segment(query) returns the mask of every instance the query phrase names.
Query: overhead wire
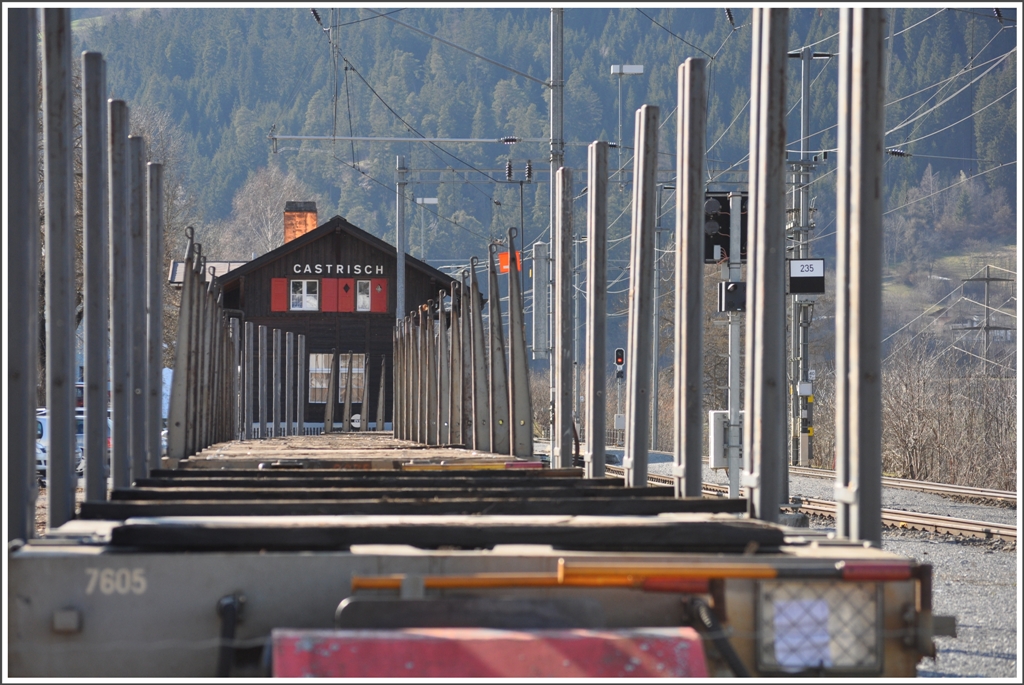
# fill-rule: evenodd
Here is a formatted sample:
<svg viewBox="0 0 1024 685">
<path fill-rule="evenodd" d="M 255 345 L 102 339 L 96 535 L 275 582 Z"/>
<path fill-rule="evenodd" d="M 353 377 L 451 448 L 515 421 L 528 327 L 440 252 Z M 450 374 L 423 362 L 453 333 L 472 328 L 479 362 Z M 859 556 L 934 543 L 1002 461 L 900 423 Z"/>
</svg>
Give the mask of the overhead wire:
<svg viewBox="0 0 1024 685">
<path fill-rule="evenodd" d="M 341 58 L 345 61 L 347 80 L 347 71 L 350 70 L 360 79 L 391 113 L 397 119 L 411 131 L 422 138 L 426 137 L 395 112 L 391 105 L 386 102 L 374 88 L 358 71 L 347 57 L 341 54 Z M 432 214 L 438 218 L 450 223 L 486 241 L 493 238 L 458 222 L 448 217 L 443 216 L 439 213 L 427 208 L 426 206 L 422 206 L 424 210 Z M 335 161 L 344 164 L 369 179 L 392 192 L 397 197 L 397 190 L 384 183 L 358 168 L 354 161 L 354 143 L 352 148 L 353 160 L 352 164 L 343 161 L 334 154 Z M 478 172 L 488 177 L 485 173 L 468 164 L 435 143 L 429 143 L 439 149 L 445 154 L 459 161 Z M 335 87 L 335 126 L 337 123 L 337 85 Z M 337 65 L 335 68 L 335 83 L 337 84 Z M 479 188 L 475 188 L 482 194 L 487 197 Z M 494 203 L 494 198 L 487 198 Z M 433 154 L 437 157 L 436 153 Z"/>
<path fill-rule="evenodd" d="M 924 87 L 914 92 L 896 99 L 892 100 L 886 102 L 886 106 L 892 105 L 917 95 L 932 88 L 940 87 L 957 78 L 964 73 L 978 69 L 990 64 L 995 61 L 1004 59 L 1006 55 L 1000 55 L 980 63 L 968 66 L 967 65 L 959 72 L 942 80 Z"/>
<path fill-rule="evenodd" d="M 319 41 L 324 39 L 326 32 L 321 31 L 318 37 L 318 42 L 310 47 L 315 59 L 306 63 L 306 69 L 304 74 L 300 73 L 299 78 L 295 79 L 293 88 L 284 102 L 295 102 L 298 90 L 304 85 L 308 83 L 308 76 L 313 66 L 319 59 Z M 275 121 L 271 126 L 272 133 L 279 121 Z"/>
<path fill-rule="evenodd" d="M 352 21 L 340 24 L 332 24 L 327 28 L 340 28 L 376 19 L 383 18 L 402 11 L 407 8 L 399 8 L 399 9 L 369 17 L 367 17 Z"/>
<path fill-rule="evenodd" d="M 931 15 L 922 20 L 915 23 L 910 26 L 905 28 L 898 32 L 894 34 L 893 38 L 894 37 L 898 36 L 926 22 L 944 12 L 947 8 L 943 8 Z"/>
<path fill-rule="evenodd" d="M 922 109 L 920 108 L 910 115 L 912 119 L 907 119 L 893 128 L 886 131 L 886 135 L 893 133 L 910 124 L 934 112 L 947 102 L 969 88 L 976 82 L 983 78 L 1000 64 L 997 60 L 994 64 L 972 80 L 966 85 L 941 101 L 936 103 L 922 113 L 915 116 L 914 115 Z M 1017 51 L 1017 47 L 1015 46 L 1002 56 L 1007 57 L 1012 53 Z"/>
<path fill-rule="evenodd" d="M 819 40 L 815 42 L 809 44 L 798 49 L 798 50 L 802 50 L 804 48 L 809 48 L 813 47 L 840 35 L 838 31 L 837 32 Z"/>
<path fill-rule="evenodd" d="M 936 364 L 941 357 L 943 355 L 951 349 L 957 349 L 973 356 L 977 356 L 961 348 L 957 348 L 956 345 L 975 332 L 983 329 L 977 328 L 961 328 L 965 332 L 960 337 L 956 339 L 945 348 L 932 356 L 932 365 Z M 886 357 L 886 360 L 894 354 L 908 346 L 917 336 L 921 334 L 930 327 L 932 323 L 935 323 L 938 319 L 936 318 L 923 329 L 909 339 L 901 346 L 893 350 L 891 354 Z M 960 300 L 951 304 L 951 307 L 964 298 L 961 296 Z M 963 286 L 960 286 L 961 291 Z M 1009 369 L 1011 367 L 1004 367 Z"/>
<path fill-rule="evenodd" d="M 679 36 L 660 23 L 637 7 L 635 10 L 647 18 L 653 23 L 661 28 L 685 44 L 702 53 L 712 59 L 715 58 L 709 53 Z"/>
<path fill-rule="evenodd" d="M 407 127 L 407 129 L 421 138 L 427 137 L 410 124 L 392 107 L 391 107 L 354 66 L 348 58 L 342 56 L 342 58 L 351 69 L 370 90 L 373 94 L 393 115 Z M 428 145 L 451 157 L 464 165 L 468 168 L 484 176 L 489 180 L 493 180 L 488 174 L 437 144 L 433 142 L 428 142 Z M 488 197 L 486 193 L 474 186 L 471 186 L 486 197 Z M 434 153 L 442 161 L 440 157 Z M 490 198 L 492 202 L 494 198 Z"/>
<path fill-rule="evenodd" d="M 984 303 L 973 300 L 965 296 L 963 300 L 983 308 L 992 312 L 1007 316 L 1016 320 L 1017 315 L 1012 313 L 1006 312 L 999 308 L 984 304 Z M 1004 304 L 1004 305 L 1008 303 L 1008 299 Z"/>
<path fill-rule="evenodd" d="M 924 310 L 921 314 L 907 322 L 898 329 L 882 340 L 883 344 L 897 335 L 922 318 L 948 298 L 959 292 L 960 296 L 945 307 L 946 312 L 960 302 L 964 301 L 983 306 L 963 295 L 964 283 L 962 283 Z M 927 331 L 938 320 L 936 316 L 926 325 L 910 337 L 893 348 L 883 361 L 883 363 L 897 353 L 908 346 L 918 337 Z M 983 271 L 979 269 L 971 278 L 976 277 Z M 1010 296 L 1003 304 L 1007 304 L 1014 297 Z M 947 351 L 948 347 L 936 356 L 936 358 Z M 951 346 L 963 339 L 967 334 L 958 339 Z M 1001 310 L 997 310 L 1004 314 Z"/>
<path fill-rule="evenodd" d="M 346 99 L 346 104 L 348 113 L 349 133 L 350 138 L 354 138 L 354 132 L 352 118 L 351 101 L 349 87 L 349 83 L 347 77 L 348 69 L 346 64 L 344 83 L 345 83 Z M 350 145 L 353 165 L 356 165 L 356 158 L 354 148 L 354 140 L 350 140 Z"/>
<path fill-rule="evenodd" d="M 943 132 L 959 124 L 972 118 L 989 107 L 995 104 L 1015 92 L 1018 89 L 1014 86 L 1011 90 L 984 106 L 974 111 L 969 115 L 952 124 L 946 126 L 941 129 L 913 139 L 899 143 L 893 144 L 897 146 L 906 146 L 925 139 Z M 948 159 L 957 159 L 952 157 Z"/>
<path fill-rule="evenodd" d="M 966 120 L 971 118 L 984 109 L 993 104 L 997 101 L 993 101 L 993 102 L 983 108 L 976 111 L 967 117 L 953 124 L 933 133 L 928 134 L 924 136 L 906 142 L 895 144 L 896 145 L 904 146 L 910 143 L 918 141 L 936 134 L 941 132 Z M 721 177 L 721 175 L 730 171 L 747 160 L 749 156 L 749 152 L 742 157 L 742 158 L 725 169 L 721 170 L 717 175 L 709 179 L 709 182 L 712 182 L 716 180 Z M 938 86 L 942 83 L 946 83 L 951 80 L 957 77 L 959 73 L 958 74 L 943 80 L 944 81 L 928 86 L 921 90 L 916 93 L 898 99 L 884 105 L 887 107 L 891 104 L 894 104 L 899 101 L 928 89 L 933 88 Z M 808 135 L 809 139 L 826 132 L 837 127 L 837 124 L 833 124 L 820 130 Z M 1017 49 L 1015 48 L 1008 52 L 994 59 L 984 63 L 984 64 L 988 64 L 992 62 L 997 62 L 1002 60 L 1006 58 L 1012 52 Z M 958 91 L 942 102 L 937 104 L 927 112 L 923 113 L 921 116 L 925 115 L 939 106 L 943 104 L 963 90 L 963 88 L 959 91 Z M 976 77 L 975 81 L 979 79 L 989 72 L 993 68 L 999 65 L 992 65 L 986 72 Z M 1016 90 L 1015 87 L 1014 89 L 1005 94 L 996 100 L 998 101 L 1007 96 Z M 886 133 L 893 132 L 904 125 L 902 124 Z M 835 149 L 827 151 L 833 152 Z M 981 65 L 975 68 L 980 68 Z M 792 144 L 792 142 L 786 144 Z M 749 98 L 748 103 L 749 105 Z"/>
<path fill-rule="evenodd" d="M 911 205 L 929 198 L 976 178 L 1009 165 L 1016 164 L 1016 161 L 1011 161 L 972 175 L 964 178 L 952 184 L 930 194 L 913 200 L 897 207 L 884 212 L 883 216 L 887 215 L 905 208 Z M 822 233 L 813 237 L 808 239 L 808 243 L 835 235 L 836 231 L 829 233 Z M 820 230 L 825 230 L 831 226 L 835 221 L 834 217 Z M 825 174 L 811 182 L 816 182 L 829 174 Z M 827 173 L 833 173 L 834 169 Z"/>
<path fill-rule="evenodd" d="M 941 86 L 941 85 L 953 80 L 963 73 L 964 71 L 973 70 L 991 62 L 997 62 L 975 79 L 976 81 L 993 69 L 998 63 L 1005 58 L 1017 48 L 1014 48 L 1007 53 L 984 63 L 982 65 L 972 66 L 971 62 L 969 62 L 956 74 L 935 84 L 933 84 L 912 94 L 908 95 L 886 103 L 886 108 L 890 105 L 913 96 L 928 89 Z M 725 169 L 720 171 L 716 176 L 709 176 L 709 182 L 714 182 L 724 174 L 734 169 L 741 164 L 743 164 L 749 157 L 749 152 L 736 162 L 730 165 Z M 898 36 L 932 19 L 945 11 L 944 9 L 938 11 L 919 21 L 895 33 L 893 37 Z M 829 126 L 809 135 L 808 138 L 812 138 L 837 127 L 835 124 Z M 838 36 L 838 32 L 825 38 L 810 44 L 805 47 L 812 47 L 825 41 Z M 975 55 L 975 61 L 988 46 L 995 39 L 995 35 L 992 40 Z M 825 69 L 831 61 L 830 59 L 822 68 L 819 72 L 818 77 L 815 77 L 815 81 L 823 74 Z M 886 134 L 891 133 L 910 122 L 904 121 Z M 934 109 L 944 103 L 940 103 L 923 114 L 926 114 Z M 738 117 L 738 115 L 730 124 L 729 128 L 733 126 Z M 787 116 L 795 109 L 796 105 L 787 113 Z M 749 97 L 748 100 L 744 107 L 745 108 L 749 106 Z M 744 113 L 742 107 L 740 114 Z M 955 97 L 956 93 L 949 97 Z M 716 141 L 713 147 L 720 141 Z M 709 151 L 713 148 L 709 148 L 708 151 Z M 920 107 L 916 110 L 919 111 Z"/>
<path fill-rule="evenodd" d="M 964 86 L 948 97 L 919 114 L 918 113 L 932 98 L 939 96 L 938 92 L 931 96 L 914 111 L 910 116 L 911 118 L 906 119 L 895 127 L 886 132 L 887 135 L 896 131 L 934 111 L 947 102 L 982 78 L 994 69 L 1001 63 L 1002 59 L 998 59 L 981 74 L 970 81 Z M 997 32 L 993 39 L 976 55 L 975 59 L 993 42 L 1000 32 Z M 1017 50 L 1016 45 L 1006 53 L 1002 55 L 1003 60 L 1011 54 Z M 964 68 L 960 68 L 962 69 L 953 77 L 956 78 L 964 72 Z"/>
<path fill-rule="evenodd" d="M 981 13 L 961 8 L 953 7 L 948 8 L 944 8 L 950 11 L 954 11 L 973 15 L 999 21 L 1008 21 L 1017 24 L 1017 20 L 1018 19 L 1004 16 L 1000 18 L 992 14 Z"/>
<path fill-rule="evenodd" d="M 333 112 L 332 119 L 332 149 L 336 148 L 337 122 L 337 111 L 339 92 L 338 63 L 339 47 L 333 39 L 331 32 L 328 32 L 330 50 L 331 49 L 333 87 L 332 108 Z M 331 13 L 332 19 L 336 10 L 332 8 Z"/>
<path fill-rule="evenodd" d="M 907 322 L 902 326 L 889 335 L 885 337 L 882 341 L 883 344 L 891 339 L 920 319 L 927 315 L 929 311 L 940 304 L 944 300 L 948 298 L 962 288 L 962 284 L 931 305 L 916 317 Z M 960 299 L 950 302 L 947 308 L 956 304 Z"/>
<path fill-rule="evenodd" d="M 382 182 L 360 168 L 334 155 L 334 160 L 352 169 L 370 181 L 378 185 L 397 197 L 399 191 L 389 185 Z M 421 205 L 427 212 L 433 214 L 440 219 L 449 223 L 467 232 L 477 236 L 485 240 L 489 240 L 490 236 L 485 235 L 462 224 L 433 210 L 427 209 L 426 205 Z"/>
<path fill-rule="evenodd" d="M 965 349 L 952 345 L 946 350 L 953 349 L 992 365 L 1003 368 L 1009 371 L 1015 371 L 1015 368 L 1004 364 L 998 363 L 997 361 L 980 356 Z"/>
<path fill-rule="evenodd" d="M 965 177 L 954 183 L 939 190 L 906 203 L 898 207 L 889 210 L 883 213 L 883 216 L 887 215 L 916 203 L 934 196 L 980 176 L 982 176 L 1002 168 L 1016 164 L 1016 159 L 999 165 L 984 171 L 979 172 L 968 177 Z"/>
</svg>

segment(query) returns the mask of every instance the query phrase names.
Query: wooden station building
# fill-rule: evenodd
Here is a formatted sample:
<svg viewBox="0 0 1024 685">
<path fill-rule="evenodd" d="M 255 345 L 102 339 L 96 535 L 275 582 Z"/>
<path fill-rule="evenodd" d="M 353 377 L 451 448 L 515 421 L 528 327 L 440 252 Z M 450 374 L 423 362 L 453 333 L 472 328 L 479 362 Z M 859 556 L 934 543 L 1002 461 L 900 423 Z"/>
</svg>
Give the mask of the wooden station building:
<svg viewBox="0 0 1024 685">
<path fill-rule="evenodd" d="M 223 288 L 225 308 L 243 311 L 244 321 L 268 327 L 268 355 L 273 348 L 273 328 L 282 330 L 282 357 L 284 356 L 284 332 L 305 335 L 305 379 L 298 379 L 305 398 L 304 419 L 307 423 L 322 423 L 324 419 L 331 352 L 336 349 L 341 357 L 337 401 L 343 402 L 347 369 L 347 353 L 353 352 L 353 413 L 375 421 L 382 368 L 385 375 L 385 423 L 392 420 L 393 362 L 393 331 L 396 321 L 397 248 L 359 228 L 338 215 L 317 226 L 316 207 L 314 202 L 287 202 L 285 207 L 284 224 L 285 244 L 217 278 Z M 406 254 L 406 309 L 410 311 L 438 296 L 439 290 L 450 291 L 451 277 Z M 254 352 L 258 357 L 258 334 L 254 343 Z M 272 371 L 268 370 L 267 383 L 272 385 Z M 341 415 L 336 408 L 335 422 Z"/>
</svg>

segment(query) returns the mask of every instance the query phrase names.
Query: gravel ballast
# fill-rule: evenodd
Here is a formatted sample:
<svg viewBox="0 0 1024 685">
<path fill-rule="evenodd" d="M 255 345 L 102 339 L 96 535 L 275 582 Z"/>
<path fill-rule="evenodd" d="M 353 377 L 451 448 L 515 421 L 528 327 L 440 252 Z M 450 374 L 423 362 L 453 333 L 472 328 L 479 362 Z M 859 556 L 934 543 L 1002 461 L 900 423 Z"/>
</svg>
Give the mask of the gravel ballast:
<svg viewBox="0 0 1024 685">
<path fill-rule="evenodd" d="M 957 638 L 936 637 L 937 655 L 935 659 L 925 658 L 917 665 L 920 677 L 993 678 L 1018 679 L 1019 559 L 1016 544 L 957 537 L 920 531 L 883 528 L 883 550 L 933 565 L 933 613 L 956 616 Z M 937 495 L 893 488 L 883 488 L 882 500 L 884 508 L 927 513 L 997 523 L 1018 524 L 1017 509 L 964 502 Z M 790 496 L 833 500 L 833 479 L 792 476 L 790 480 Z M 671 455 L 653 452 L 649 465 L 650 474 L 670 475 Z M 729 484 L 726 470 L 711 471 L 705 464 L 703 471 L 704 482 Z M 812 516 L 810 527 L 834 531 L 834 520 Z"/>
</svg>

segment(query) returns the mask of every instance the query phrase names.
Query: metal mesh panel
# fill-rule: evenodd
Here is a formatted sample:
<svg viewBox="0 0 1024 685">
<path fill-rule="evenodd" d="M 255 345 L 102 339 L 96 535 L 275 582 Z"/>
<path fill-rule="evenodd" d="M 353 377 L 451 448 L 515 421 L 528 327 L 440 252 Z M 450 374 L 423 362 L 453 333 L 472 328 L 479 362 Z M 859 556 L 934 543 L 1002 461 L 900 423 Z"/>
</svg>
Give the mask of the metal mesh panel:
<svg viewBox="0 0 1024 685">
<path fill-rule="evenodd" d="M 809 671 L 813 673 L 877 673 L 881 671 L 883 646 L 881 636 L 882 625 L 880 587 L 877 583 L 860 583 L 825 581 L 781 580 L 759 582 L 757 609 L 757 658 L 759 671 L 794 673 Z"/>
</svg>

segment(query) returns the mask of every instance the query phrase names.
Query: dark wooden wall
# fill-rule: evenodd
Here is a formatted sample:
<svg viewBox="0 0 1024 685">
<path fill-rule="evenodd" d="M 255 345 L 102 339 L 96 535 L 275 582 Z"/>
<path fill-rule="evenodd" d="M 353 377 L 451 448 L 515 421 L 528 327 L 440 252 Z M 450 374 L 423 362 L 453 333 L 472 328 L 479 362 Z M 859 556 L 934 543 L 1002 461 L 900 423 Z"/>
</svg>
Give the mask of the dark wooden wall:
<svg viewBox="0 0 1024 685">
<path fill-rule="evenodd" d="M 308 386 L 308 354 L 329 353 L 335 349 L 342 354 L 350 352 L 367 354 L 366 397 L 370 404 L 365 413 L 358 403 L 352 409 L 372 421 L 376 419 L 382 355 L 386 360 L 385 397 L 385 421 L 392 420 L 393 361 L 392 354 L 397 288 L 396 280 L 397 266 L 395 257 L 366 242 L 338 229 L 228 283 L 225 289 L 224 307 L 245 311 L 245 320 L 268 328 L 268 355 L 273 353 L 273 328 L 306 336 L 306 377 L 300 381 Z M 316 280 L 336 277 L 358 279 L 374 277 L 388 279 L 388 313 L 357 312 L 343 313 L 296 311 L 271 312 L 271 278 Z M 406 309 L 411 310 L 436 298 L 440 289 L 448 290 L 451 281 L 441 282 L 407 263 L 406 276 Z M 374 269 L 370 275 L 347 273 L 339 275 L 322 269 L 320 274 L 294 273 L 294 264 L 372 265 Z M 304 420 L 313 423 L 323 422 L 325 405 L 306 403 Z M 254 340 L 254 355 L 258 357 L 258 331 Z M 257 365 L 253 377 L 254 389 L 258 387 Z M 272 373 L 268 370 L 267 382 L 272 391 Z M 258 422 L 258 402 L 252 413 Z M 376 274 L 376 266 L 383 266 L 383 274 Z M 284 337 L 282 333 L 282 358 L 284 353 Z M 280 380 L 284 388 L 284 371 Z M 341 421 L 336 410 L 335 421 Z"/>
</svg>

